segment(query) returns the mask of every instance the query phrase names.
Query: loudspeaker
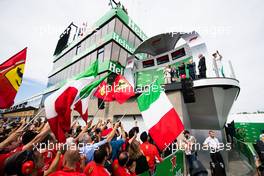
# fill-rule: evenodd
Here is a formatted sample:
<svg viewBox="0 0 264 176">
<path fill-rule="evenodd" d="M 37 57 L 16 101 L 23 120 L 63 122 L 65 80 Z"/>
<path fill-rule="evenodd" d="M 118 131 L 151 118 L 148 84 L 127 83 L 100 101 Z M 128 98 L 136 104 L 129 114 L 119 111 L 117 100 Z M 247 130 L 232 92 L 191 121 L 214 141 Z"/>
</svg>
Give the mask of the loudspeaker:
<svg viewBox="0 0 264 176">
<path fill-rule="evenodd" d="M 105 108 L 105 104 L 103 100 L 103 99 L 98 98 L 98 109 L 104 109 Z"/>
<path fill-rule="evenodd" d="M 190 79 L 182 79 L 181 81 L 182 87 L 182 91 L 185 104 L 186 103 L 191 103 L 195 102 L 195 94 L 193 90 L 193 81 Z"/>
</svg>

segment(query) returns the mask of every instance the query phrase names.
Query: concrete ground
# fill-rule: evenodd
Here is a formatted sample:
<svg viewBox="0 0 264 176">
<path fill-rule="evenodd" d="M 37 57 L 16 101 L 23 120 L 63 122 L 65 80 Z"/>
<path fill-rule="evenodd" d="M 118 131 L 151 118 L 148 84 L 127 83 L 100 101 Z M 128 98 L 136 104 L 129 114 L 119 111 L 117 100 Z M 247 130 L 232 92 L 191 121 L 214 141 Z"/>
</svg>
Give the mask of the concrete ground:
<svg viewBox="0 0 264 176">
<path fill-rule="evenodd" d="M 229 159 L 227 175 L 230 176 L 254 176 L 256 175 L 255 172 L 251 166 L 239 156 L 238 152 L 234 150 L 232 150 L 228 152 L 228 161 Z M 199 152 L 198 154 L 198 158 L 203 164 L 207 170 L 209 174 L 208 174 L 209 176 L 211 175 L 209 162 L 210 162 L 210 158 L 209 153 L 205 152 Z"/>
</svg>

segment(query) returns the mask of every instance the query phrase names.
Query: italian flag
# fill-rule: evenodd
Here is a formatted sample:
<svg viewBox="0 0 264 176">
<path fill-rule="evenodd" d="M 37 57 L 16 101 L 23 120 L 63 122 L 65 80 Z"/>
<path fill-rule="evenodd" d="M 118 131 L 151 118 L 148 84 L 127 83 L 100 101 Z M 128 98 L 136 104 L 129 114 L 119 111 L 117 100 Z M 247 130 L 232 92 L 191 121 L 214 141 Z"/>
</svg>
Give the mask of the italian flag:
<svg viewBox="0 0 264 176">
<path fill-rule="evenodd" d="M 175 140 L 178 136 L 184 129 L 183 123 L 181 121 L 177 113 L 170 102 L 164 91 L 161 90 L 160 85 L 155 82 L 150 86 L 149 91 L 141 94 L 137 99 L 138 106 L 143 118 L 145 124 L 148 130 L 150 135 L 160 150 L 163 150 Z"/>
<path fill-rule="evenodd" d="M 94 81 L 96 76 L 98 72 L 98 63 L 97 61 L 91 65 L 87 70 L 72 80 L 69 81 L 63 86 L 58 90 L 46 98 L 44 103 L 46 114 L 47 119 L 51 129 L 54 134 L 59 142 L 66 142 L 65 134 L 70 130 L 71 126 L 71 114 L 74 108 L 82 116 L 85 121 L 87 121 L 88 115 L 88 101 L 89 95 L 93 89 L 97 87 L 102 79 Z"/>
</svg>

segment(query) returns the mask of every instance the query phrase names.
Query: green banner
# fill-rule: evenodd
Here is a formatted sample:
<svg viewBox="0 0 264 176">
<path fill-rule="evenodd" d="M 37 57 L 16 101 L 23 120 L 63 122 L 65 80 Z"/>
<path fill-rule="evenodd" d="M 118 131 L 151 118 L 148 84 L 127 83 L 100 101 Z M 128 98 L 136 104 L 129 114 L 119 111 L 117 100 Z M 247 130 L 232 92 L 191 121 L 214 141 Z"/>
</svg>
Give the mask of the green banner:
<svg viewBox="0 0 264 176">
<path fill-rule="evenodd" d="M 184 155 L 183 151 L 180 150 L 167 157 L 159 164 L 157 165 L 155 174 L 153 175 L 156 176 L 183 176 L 184 172 Z M 147 172 L 144 173 L 139 176 L 149 176 L 151 175 Z"/>
</svg>

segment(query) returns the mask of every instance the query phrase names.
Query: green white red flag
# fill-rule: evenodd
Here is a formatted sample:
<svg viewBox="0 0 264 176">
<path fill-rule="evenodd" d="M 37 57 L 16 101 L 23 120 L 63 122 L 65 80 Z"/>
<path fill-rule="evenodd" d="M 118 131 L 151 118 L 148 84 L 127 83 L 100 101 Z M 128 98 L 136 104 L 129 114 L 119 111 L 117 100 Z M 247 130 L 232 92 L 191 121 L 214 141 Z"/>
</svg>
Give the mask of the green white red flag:
<svg viewBox="0 0 264 176">
<path fill-rule="evenodd" d="M 96 76 L 98 73 L 98 63 L 97 61 L 91 65 L 87 70 L 78 76 L 74 79 L 68 82 L 62 87 L 58 90 L 49 96 L 47 98 L 44 103 L 45 107 L 46 115 L 49 124 L 52 131 L 55 135 L 59 142 L 66 142 L 65 133 L 69 131 L 71 126 L 71 115 L 73 108 L 78 111 L 85 121 L 87 121 L 88 113 L 88 99 L 86 99 L 89 95 L 93 89 L 97 87 L 103 79 L 98 80 L 94 81 Z"/>
<path fill-rule="evenodd" d="M 143 92 L 137 99 L 139 110 L 140 110 L 145 124 L 149 132 L 149 133 L 160 150 L 163 150 L 175 140 L 178 136 L 184 129 L 183 123 L 181 121 L 179 116 L 170 102 L 164 91 L 161 90 L 160 85 L 155 82 L 150 88 L 149 92 Z"/>
</svg>

